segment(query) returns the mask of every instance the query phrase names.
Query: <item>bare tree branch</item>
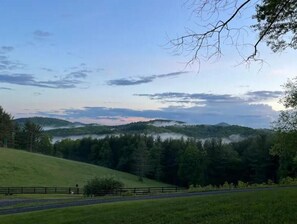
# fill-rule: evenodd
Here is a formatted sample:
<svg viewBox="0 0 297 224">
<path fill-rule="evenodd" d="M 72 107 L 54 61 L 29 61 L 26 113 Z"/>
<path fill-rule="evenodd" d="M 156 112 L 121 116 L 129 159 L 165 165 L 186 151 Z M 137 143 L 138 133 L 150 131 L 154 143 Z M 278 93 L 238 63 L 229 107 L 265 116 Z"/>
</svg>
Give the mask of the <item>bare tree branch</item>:
<svg viewBox="0 0 297 224">
<path fill-rule="evenodd" d="M 185 51 L 190 58 L 187 64 L 188 65 L 198 61 L 200 63 L 201 59 L 209 60 L 213 58 L 220 58 L 223 53 L 222 47 L 226 45 L 234 46 L 244 63 L 248 63 L 251 61 L 264 61 L 259 58 L 259 44 L 264 41 L 271 47 L 273 51 L 279 51 L 287 47 L 291 47 L 297 49 L 297 8 L 297 0 L 291 0 L 278 1 L 270 0 L 199 0 L 187 0 L 185 4 L 190 6 L 193 10 L 192 13 L 200 17 L 200 21 L 209 21 L 207 25 L 200 25 L 199 29 L 204 29 L 205 31 L 198 33 L 187 28 L 185 35 L 173 39 L 169 42 L 176 52 L 184 55 Z M 252 26 L 248 26 L 250 30 L 252 28 L 260 32 L 258 38 L 252 43 L 247 43 L 243 40 L 239 41 L 242 35 L 242 30 L 248 33 L 246 26 L 234 25 L 235 20 L 236 22 L 249 6 L 255 8 L 256 14 L 251 18 L 256 18 L 258 23 Z M 245 56 L 238 47 L 247 47 L 248 46 L 252 47 L 252 52 Z M 234 11 L 225 20 L 218 17 L 224 17 L 230 10 Z M 207 16 L 206 20 L 204 20 L 203 14 Z M 214 15 L 217 18 L 213 19 Z"/>
<path fill-rule="evenodd" d="M 216 56 L 219 57 L 222 53 L 221 46 L 223 39 L 230 38 L 230 33 L 231 29 L 227 26 L 251 0 L 247 0 L 243 3 L 242 3 L 228 19 L 224 21 L 219 19 L 215 24 L 208 24 L 207 28 L 211 27 L 206 32 L 202 33 L 197 33 L 190 31 L 189 34 L 179 37 L 170 41 L 171 45 L 175 47 L 176 50 L 185 49 L 193 53 L 193 57 L 191 59 L 188 63 L 189 65 L 195 61 L 199 60 L 199 52 L 205 49 L 206 53 L 203 57 L 208 60 Z M 205 9 L 207 2 L 206 0 L 201 7 L 196 10 L 201 11 Z M 213 11 L 210 12 L 214 14 L 217 9 L 217 5 L 215 5 Z M 227 31 L 228 34 L 222 35 L 223 31 Z M 216 40 L 213 42 L 211 42 L 213 37 Z M 220 2 L 219 0 L 215 0 L 216 3 Z M 237 0 L 236 3 L 237 5 Z"/>
</svg>

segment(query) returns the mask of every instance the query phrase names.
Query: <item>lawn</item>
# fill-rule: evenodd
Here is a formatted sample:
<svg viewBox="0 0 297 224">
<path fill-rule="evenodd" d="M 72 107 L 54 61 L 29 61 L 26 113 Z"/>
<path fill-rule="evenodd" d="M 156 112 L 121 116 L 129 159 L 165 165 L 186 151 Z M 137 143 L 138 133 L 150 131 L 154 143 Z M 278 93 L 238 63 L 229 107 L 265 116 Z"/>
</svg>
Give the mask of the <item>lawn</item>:
<svg viewBox="0 0 297 224">
<path fill-rule="evenodd" d="M 203 196 L 198 196 L 190 198 L 165 199 L 130 202 L 121 202 L 117 203 L 58 209 L 36 212 L 13 215 L 0 216 L 0 224 L 11 224 L 15 223 L 20 224 L 92 224 L 98 223 L 111 224 L 117 223 L 126 224 L 178 224 L 183 223 L 188 224 L 205 223 L 221 223 L 226 224 L 237 223 L 262 223 L 276 224 L 285 223 L 296 223 L 297 217 L 297 189 L 274 189 L 274 190 L 243 193 L 233 193 L 221 195 Z"/>
<path fill-rule="evenodd" d="M 138 181 L 137 176 L 123 172 L 118 171 L 94 165 L 58 158 L 48 156 L 34 153 L 31 153 L 19 150 L 0 148 L 0 186 L 46 186 L 73 187 L 77 184 L 81 187 L 90 179 L 96 176 L 100 176 L 111 175 L 120 180 L 125 184 L 125 187 L 142 187 L 153 186 L 157 187 L 169 185 L 152 180 L 146 179 L 142 182 Z"/>
</svg>

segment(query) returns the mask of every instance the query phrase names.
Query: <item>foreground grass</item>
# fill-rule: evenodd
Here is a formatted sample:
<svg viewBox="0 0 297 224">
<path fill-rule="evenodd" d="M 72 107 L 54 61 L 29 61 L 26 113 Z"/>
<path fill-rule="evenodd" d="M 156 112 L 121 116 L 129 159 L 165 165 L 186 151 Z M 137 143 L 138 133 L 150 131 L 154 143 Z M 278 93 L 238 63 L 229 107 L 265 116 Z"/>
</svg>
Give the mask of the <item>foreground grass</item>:
<svg viewBox="0 0 297 224">
<path fill-rule="evenodd" d="M 155 200 L 131 202 L 124 202 L 62 209 L 58 209 L 14 215 L 0 216 L 0 224 L 10 224 L 14 223 L 21 224 L 40 224 L 87 224 L 102 223 L 107 224 L 111 223 L 132 224 L 140 223 L 145 224 L 178 224 L 183 223 L 187 224 L 202 223 L 224 223 L 228 224 L 233 223 L 267 223 L 271 224 L 288 223 L 296 223 L 297 217 L 297 189 L 275 189 L 275 190 L 256 192 L 230 194 L 188 198 L 168 199 Z"/>
<path fill-rule="evenodd" d="M 138 181 L 137 176 L 123 172 L 118 171 L 102 167 L 79 162 L 52 157 L 34 153 L 17 150 L 0 148 L 0 186 L 56 186 L 64 187 L 74 186 L 77 184 L 82 187 L 90 179 L 96 176 L 113 175 L 124 183 L 126 188 L 127 187 L 166 186 L 166 184 L 147 179 L 142 182 Z"/>
</svg>

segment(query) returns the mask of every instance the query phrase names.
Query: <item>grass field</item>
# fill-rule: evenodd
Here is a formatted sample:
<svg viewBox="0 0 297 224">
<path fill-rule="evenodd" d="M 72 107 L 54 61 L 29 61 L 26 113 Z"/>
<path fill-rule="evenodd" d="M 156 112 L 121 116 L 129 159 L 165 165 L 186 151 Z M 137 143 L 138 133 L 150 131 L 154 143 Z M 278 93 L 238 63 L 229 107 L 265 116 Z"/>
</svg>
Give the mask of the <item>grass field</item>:
<svg viewBox="0 0 297 224">
<path fill-rule="evenodd" d="M 77 184 L 82 187 L 88 180 L 96 176 L 113 175 L 124 183 L 126 187 L 167 186 L 166 184 L 147 179 L 142 182 L 140 182 L 136 176 L 123 172 L 84 163 L 67 160 L 23 151 L 17 150 L 0 148 L 0 186 L 52 186 L 67 187 L 74 186 Z"/>
<path fill-rule="evenodd" d="M 131 202 L 122 202 L 110 204 L 106 204 L 62 209 L 58 209 L 14 215 L 0 216 L 0 224 L 10 224 L 14 223 L 21 224 L 67 224 L 92 224 L 96 223 L 113 224 L 113 223 L 130 224 L 142 223 L 143 224 L 179 224 L 183 223 L 188 224 L 205 223 L 225 224 L 238 223 L 266 223 L 273 224 L 296 223 L 297 217 L 297 189 L 274 189 L 276 190 L 244 193 L 239 193 L 211 196 L 201 196 L 190 198 L 166 199 Z"/>
</svg>

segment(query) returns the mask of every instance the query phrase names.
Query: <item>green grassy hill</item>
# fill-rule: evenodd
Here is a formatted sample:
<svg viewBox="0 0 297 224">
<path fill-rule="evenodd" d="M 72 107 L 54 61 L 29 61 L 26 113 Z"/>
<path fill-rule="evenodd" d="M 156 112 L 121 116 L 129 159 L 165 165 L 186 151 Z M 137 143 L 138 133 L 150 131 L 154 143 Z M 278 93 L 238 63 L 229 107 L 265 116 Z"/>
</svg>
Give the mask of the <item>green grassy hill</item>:
<svg viewBox="0 0 297 224">
<path fill-rule="evenodd" d="M 31 153 L 23 151 L 10 149 L 0 148 L 0 186 L 63 186 L 67 187 L 77 185 L 82 186 L 90 179 L 96 176 L 113 175 L 124 183 L 126 187 L 167 186 L 166 184 L 147 179 L 142 182 L 139 182 L 137 176 L 123 172 L 118 171 L 98 166 L 57 158 L 39 154 Z"/>
</svg>

